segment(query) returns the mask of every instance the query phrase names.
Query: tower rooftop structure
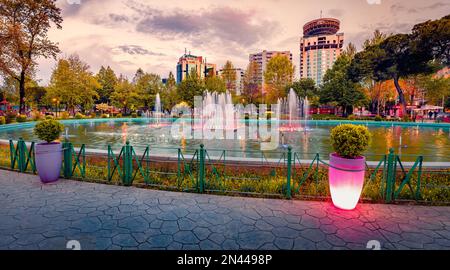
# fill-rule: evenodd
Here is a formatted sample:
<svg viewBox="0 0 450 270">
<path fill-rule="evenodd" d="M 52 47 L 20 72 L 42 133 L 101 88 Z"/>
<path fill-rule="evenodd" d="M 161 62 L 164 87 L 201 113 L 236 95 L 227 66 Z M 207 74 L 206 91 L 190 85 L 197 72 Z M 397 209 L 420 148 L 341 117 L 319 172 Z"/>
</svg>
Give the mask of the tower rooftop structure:
<svg viewBox="0 0 450 270">
<path fill-rule="evenodd" d="M 333 35 L 337 33 L 339 31 L 340 27 L 340 21 L 336 19 L 332 18 L 319 18 L 321 19 L 316 19 L 311 21 L 307 23 L 303 26 L 303 33 L 304 37 L 307 37 L 321 35 Z"/>
</svg>

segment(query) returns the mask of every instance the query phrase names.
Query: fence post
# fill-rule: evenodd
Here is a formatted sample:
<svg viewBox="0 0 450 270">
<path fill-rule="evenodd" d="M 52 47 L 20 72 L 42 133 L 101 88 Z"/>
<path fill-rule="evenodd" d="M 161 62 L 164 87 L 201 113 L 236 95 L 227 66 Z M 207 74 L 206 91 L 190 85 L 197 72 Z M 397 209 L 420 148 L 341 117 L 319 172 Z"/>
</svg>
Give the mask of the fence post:
<svg viewBox="0 0 450 270">
<path fill-rule="evenodd" d="M 292 162 L 292 147 L 290 146 L 288 147 L 287 160 L 287 179 L 286 192 L 286 196 L 289 200 L 291 197 L 291 180 Z"/>
<path fill-rule="evenodd" d="M 205 154 L 204 145 L 202 144 L 200 145 L 199 160 L 199 171 L 198 175 L 199 179 L 198 184 L 199 182 L 199 192 L 202 193 L 204 192 L 204 188 L 205 166 Z"/>
<path fill-rule="evenodd" d="M 67 178 L 71 178 L 72 176 L 72 144 L 66 140 L 63 144 L 62 147 L 63 147 L 64 165 L 64 177 Z"/>
<path fill-rule="evenodd" d="M 18 149 L 18 155 L 19 153 L 18 160 L 18 168 L 20 172 L 25 172 L 26 168 L 26 152 L 27 150 L 25 141 L 21 138 L 20 137 L 17 145 Z"/>
<path fill-rule="evenodd" d="M 178 148 L 177 155 L 178 159 L 177 160 L 177 184 L 179 188 L 181 185 L 181 163 L 180 165 L 181 159 L 181 150 L 182 149 Z"/>
<path fill-rule="evenodd" d="M 131 185 L 132 171 L 132 146 L 130 146 L 129 141 L 127 141 L 125 147 L 123 155 L 123 183 L 125 186 L 129 186 Z"/>
<path fill-rule="evenodd" d="M 393 148 L 390 148 L 389 151 L 387 163 L 386 180 L 386 191 L 385 200 L 388 204 L 392 201 L 395 184 L 395 173 L 396 175 L 395 169 L 395 165 L 394 163 L 396 162 L 394 150 Z"/>
<path fill-rule="evenodd" d="M 417 179 L 417 183 L 416 194 L 415 193 L 416 200 L 419 200 L 421 197 L 421 178 L 422 172 L 423 156 L 420 156 L 418 171 Z"/>
<path fill-rule="evenodd" d="M 112 146 L 108 145 L 108 151 L 107 168 L 107 177 L 108 181 L 110 181 L 112 177 L 111 176 L 111 163 L 110 165 L 111 159 L 111 147 Z"/>
</svg>

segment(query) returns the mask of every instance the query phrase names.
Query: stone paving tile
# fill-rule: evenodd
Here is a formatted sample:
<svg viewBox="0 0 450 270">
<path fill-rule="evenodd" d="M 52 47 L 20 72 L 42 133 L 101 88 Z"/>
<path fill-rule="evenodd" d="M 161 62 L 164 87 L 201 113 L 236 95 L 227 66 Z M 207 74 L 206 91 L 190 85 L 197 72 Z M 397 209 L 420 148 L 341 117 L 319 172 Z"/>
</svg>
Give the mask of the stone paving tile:
<svg viewBox="0 0 450 270">
<path fill-rule="evenodd" d="M 365 249 L 369 240 L 378 240 L 384 249 L 450 249 L 450 207 L 435 207 L 404 205 L 361 204 L 353 211 L 345 211 L 334 208 L 329 202 L 320 202 L 233 197 L 169 192 L 64 180 L 48 185 L 43 185 L 36 176 L 0 170 L 0 183 L 2 187 L 0 195 L 0 249 L 55 250 L 66 249 L 67 240 L 79 240 L 83 249 L 113 250 L 130 249 L 154 250 L 159 249 L 215 250 L 254 249 L 266 250 L 279 249 L 316 249 L 320 250 L 335 249 Z"/>
</svg>

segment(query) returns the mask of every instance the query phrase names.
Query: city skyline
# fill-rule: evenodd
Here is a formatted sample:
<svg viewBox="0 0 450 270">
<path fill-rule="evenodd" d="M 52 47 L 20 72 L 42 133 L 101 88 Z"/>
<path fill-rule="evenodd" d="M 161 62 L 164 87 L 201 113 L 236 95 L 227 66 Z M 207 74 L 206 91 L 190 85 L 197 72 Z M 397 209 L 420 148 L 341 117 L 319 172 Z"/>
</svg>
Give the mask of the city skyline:
<svg viewBox="0 0 450 270">
<path fill-rule="evenodd" d="M 136 70 L 140 67 L 145 71 L 159 74 L 163 79 L 171 72 L 176 74 L 176 62 L 187 47 L 193 54 L 205 57 L 219 69 L 224 65 L 226 60 L 231 60 L 235 67 L 246 69 L 249 54 L 265 50 L 291 51 L 296 69 L 295 77 L 299 78 L 299 40 L 302 35 L 302 28 L 305 23 L 319 17 L 321 9 L 324 17 L 332 17 L 341 20 L 341 30 L 346 36 L 345 45 L 352 41 L 359 49 L 363 41 L 372 35 L 375 28 L 387 33 L 408 32 L 414 24 L 430 19 L 436 19 L 445 15 L 450 5 L 442 1 L 404 1 L 386 0 L 378 1 L 358 0 L 340 1 L 334 0 L 318 1 L 305 5 L 306 1 L 247 1 L 243 3 L 232 0 L 224 4 L 217 1 L 190 1 L 188 6 L 182 1 L 177 0 L 161 3 L 154 1 L 130 1 L 114 0 L 105 5 L 106 0 L 81 0 L 79 6 L 73 1 L 59 0 L 57 4 L 61 7 L 64 20 L 62 30 L 52 29 L 49 34 L 50 38 L 58 43 L 62 52 L 58 57 L 63 57 L 76 53 L 91 66 L 91 70 L 96 73 L 101 65 L 110 66 L 117 72 L 131 78 Z M 55 64 L 53 59 L 39 59 L 40 67 L 36 75 L 42 84 L 47 84 Z"/>
</svg>

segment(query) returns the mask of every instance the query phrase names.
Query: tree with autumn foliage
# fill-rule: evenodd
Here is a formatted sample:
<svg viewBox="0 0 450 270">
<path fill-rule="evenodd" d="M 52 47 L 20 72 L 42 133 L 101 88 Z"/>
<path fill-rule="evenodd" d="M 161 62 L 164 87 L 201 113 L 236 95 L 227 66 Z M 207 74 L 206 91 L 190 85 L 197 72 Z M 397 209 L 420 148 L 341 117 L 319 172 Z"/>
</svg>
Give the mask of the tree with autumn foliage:
<svg viewBox="0 0 450 270">
<path fill-rule="evenodd" d="M 261 96 L 261 85 L 258 79 L 259 64 L 255 61 L 251 61 L 247 67 L 247 68 L 244 74 L 243 85 L 243 89 L 241 93 L 242 98 L 244 99 L 244 103 L 249 104 L 255 104 L 260 102 Z"/>
<path fill-rule="evenodd" d="M 277 54 L 268 61 L 267 65 L 266 70 L 264 74 L 265 85 L 267 94 L 265 102 L 276 105 L 278 98 L 285 96 L 285 88 L 292 83 L 294 75 L 295 68 L 289 58 L 285 55 Z"/>
<path fill-rule="evenodd" d="M 436 71 L 440 65 L 448 65 L 450 61 L 450 14 L 438 20 L 429 21 L 415 25 L 412 30 L 412 34 L 401 34 L 391 35 L 377 44 L 373 44 L 368 46 L 362 51 L 356 54 L 349 70 L 350 77 L 355 81 L 361 81 L 368 78 L 372 78 L 377 81 L 393 80 L 397 93 L 399 102 L 401 106 L 403 115 L 406 115 L 407 101 L 404 90 L 400 84 L 400 80 L 413 76 L 421 74 L 431 74 Z"/>
<path fill-rule="evenodd" d="M 386 104 L 390 101 L 394 100 L 396 97 L 395 87 L 393 81 L 391 80 L 378 82 L 373 80 L 368 80 L 363 86 L 364 91 L 369 100 L 368 110 L 373 113 L 379 115 L 386 109 Z"/>
<path fill-rule="evenodd" d="M 41 57 L 47 58 L 51 57 L 55 58 L 60 51 L 56 43 L 49 40 L 47 35 L 52 23 L 60 30 L 62 22 L 61 11 L 56 5 L 56 0 L 0 0 L 0 73 L 10 77 L 17 81 L 19 85 L 19 91 L 20 113 L 25 113 L 25 90 L 26 78 L 31 76 L 36 65 L 36 60 Z"/>
<path fill-rule="evenodd" d="M 236 71 L 231 61 L 226 61 L 225 65 L 223 66 L 221 76 L 224 81 L 226 85 L 226 89 L 230 92 L 231 92 L 235 93 L 236 89 L 236 79 L 237 81 Z"/>
<path fill-rule="evenodd" d="M 49 86 L 46 94 L 47 98 L 50 102 L 54 99 L 61 103 L 66 105 L 66 110 L 71 110 L 74 115 L 76 106 L 81 105 L 83 110 L 90 109 L 94 103 L 94 99 L 98 98 L 97 90 L 100 86 L 97 80 L 89 69 L 89 65 L 81 60 L 78 55 L 72 55 L 67 58 L 63 58 L 59 60 L 52 74 Z"/>
<path fill-rule="evenodd" d="M 111 98 L 112 104 L 116 107 L 121 108 L 123 114 L 129 114 L 131 110 L 135 109 L 138 103 L 140 98 L 135 86 L 124 76 L 120 75 L 116 84 L 114 92 L 111 94 Z"/>
</svg>

